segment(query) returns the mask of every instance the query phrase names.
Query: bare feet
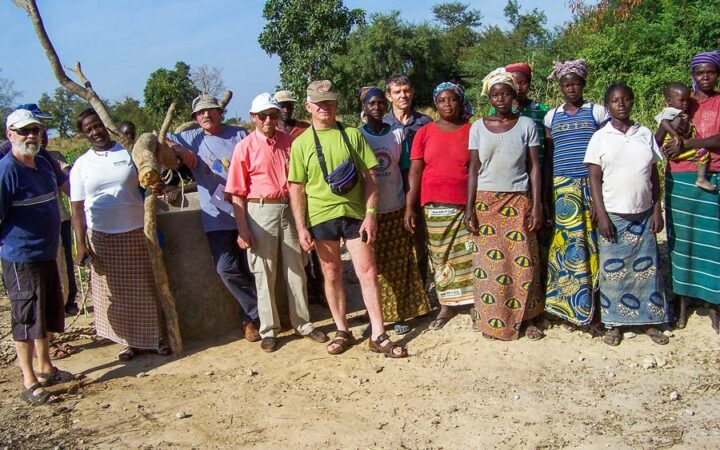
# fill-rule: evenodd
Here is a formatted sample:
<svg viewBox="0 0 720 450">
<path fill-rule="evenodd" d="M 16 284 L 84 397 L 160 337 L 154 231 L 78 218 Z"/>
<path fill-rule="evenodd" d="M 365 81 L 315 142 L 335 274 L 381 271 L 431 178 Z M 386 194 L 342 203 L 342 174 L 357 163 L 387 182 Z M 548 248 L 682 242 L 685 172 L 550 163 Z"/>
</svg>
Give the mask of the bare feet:
<svg viewBox="0 0 720 450">
<path fill-rule="evenodd" d="M 678 296 L 679 305 L 678 312 L 678 317 L 675 325 L 677 329 L 683 329 L 686 327 L 688 318 L 687 314 L 688 298 L 684 296 Z"/>
<path fill-rule="evenodd" d="M 696 186 L 706 191 L 715 192 L 717 191 L 717 187 L 704 178 L 698 178 L 695 183 Z"/>
<path fill-rule="evenodd" d="M 709 316 L 711 320 L 711 325 L 716 334 L 720 334 L 720 310 L 719 312 L 720 307 L 711 305 L 709 311 Z"/>
<path fill-rule="evenodd" d="M 659 345 L 665 345 L 669 343 L 669 338 L 656 328 L 652 327 L 648 327 L 646 330 L 646 334 L 650 337 L 653 342 Z"/>
<path fill-rule="evenodd" d="M 603 342 L 610 346 L 617 346 L 621 344 L 622 338 L 622 333 L 620 327 L 615 327 L 610 330 L 606 334 L 603 339 Z"/>
</svg>

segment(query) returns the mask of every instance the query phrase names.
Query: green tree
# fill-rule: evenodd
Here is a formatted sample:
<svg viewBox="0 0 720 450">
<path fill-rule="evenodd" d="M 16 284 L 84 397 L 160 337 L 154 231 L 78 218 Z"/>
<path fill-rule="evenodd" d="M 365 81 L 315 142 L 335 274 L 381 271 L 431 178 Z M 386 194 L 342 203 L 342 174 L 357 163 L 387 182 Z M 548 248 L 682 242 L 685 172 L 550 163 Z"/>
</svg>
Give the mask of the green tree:
<svg viewBox="0 0 720 450">
<path fill-rule="evenodd" d="M 190 118 L 192 100 L 201 92 L 193 84 L 190 78 L 190 66 L 184 62 L 177 61 L 174 70 L 170 70 L 162 68 L 155 71 L 149 77 L 144 90 L 144 99 L 145 109 L 152 122 L 154 128 L 159 128 L 167 110 L 172 102 L 176 102 L 176 122 L 184 122 Z"/>
<path fill-rule="evenodd" d="M 136 126 L 138 136 L 139 135 L 144 132 L 153 131 L 153 121 L 145 109 L 143 108 L 138 100 L 128 96 L 120 100 L 115 101 L 109 104 L 109 108 L 113 119 L 116 123 L 123 121 L 132 121 Z"/>
<path fill-rule="evenodd" d="M 397 10 L 386 14 L 375 13 L 370 15 L 368 23 L 364 23 L 353 30 L 349 37 L 346 52 L 334 56 L 332 63 L 335 80 L 341 93 L 340 112 L 346 114 L 359 112 L 358 89 L 364 86 L 375 85 L 383 87 L 386 77 L 393 73 L 403 73 L 409 76 L 416 89 L 416 105 L 422 106 L 431 104 L 431 92 L 438 81 L 449 77 L 451 72 L 447 64 L 447 58 L 443 56 L 443 32 L 437 27 L 426 24 L 414 25 L 403 20 Z"/>
<path fill-rule="evenodd" d="M 50 129 L 55 129 L 61 138 L 67 138 L 75 133 L 75 119 L 81 111 L 89 107 L 88 103 L 63 87 L 57 87 L 52 96 L 44 92 L 38 101 L 38 105 L 42 111 L 51 114 L 53 117 L 44 121 Z"/>
<path fill-rule="evenodd" d="M 333 77 L 331 70 L 331 60 L 333 56 L 344 52 L 347 40 L 352 28 L 364 22 L 364 11 L 360 9 L 350 9 L 344 6 L 341 0 L 267 0 L 263 10 L 263 16 L 267 21 L 258 39 L 261 48 L 270 55 L 278 55 L 280 59 L 280 75 L 282 85 L 297 94 L 304 92 L 309 81 Z"/>
<path fill-rule="evenodd" d="M 442 24 L 447 29 L 455 29 L 462 28 L 473 29 L 481 26 L 482 14 L 479 9 L 468 9 L 470 4 L 465 4 L 461 2 L 454 2 L 443 3 L 433 6 L 433 14 L 436 20 Z"/>
<path fill-rule="evenodd" d="M 449 76 L 444 77 L 447 79 L 460 80 L 460 62 L 465 56 L 470 48 L 477 43 L 481 35 L 478 30 L 481 25 L 482 15 L 478 9 L 469 9 L 469 4 L 457 2 L 439 3 L 433 7 L 433 13 L 436 22 L 440 24 L 442 31 L 442 51 Z"/>
<path fill-rule="evenodd" d="M 11 80 L 0 76 L 0 130 L 2 133 L 2 139 L 4 139 L 5 133 L 5 123 L 7 116 L 12 110 L 14 102 L 17 97 L 20 93 L 14 88 L 14 82 Z M 0 74 L 2 70 L 0 69 Z"/>
</svg>

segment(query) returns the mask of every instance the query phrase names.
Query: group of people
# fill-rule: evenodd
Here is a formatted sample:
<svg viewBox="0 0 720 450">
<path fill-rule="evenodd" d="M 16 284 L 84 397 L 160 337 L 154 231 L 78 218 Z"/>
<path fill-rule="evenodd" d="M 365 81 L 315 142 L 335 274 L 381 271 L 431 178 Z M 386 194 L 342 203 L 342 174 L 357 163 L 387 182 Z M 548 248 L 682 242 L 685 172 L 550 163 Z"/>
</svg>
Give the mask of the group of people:
<svg viewBox="0 0 720 450">
<path fill-rule="evenodd" d="M 673 292 L 680 297 L 677 327 L 686 325 L 688 297 L 708 303 L 713 329 L 719 330 L 720 280 L 715 269 L 720 263 L 720 206 L 717 189 L 720 166 L 720 95 L 716 90 L 720 51 L 697 54 L 691 62 L 693 89 L 674 81 L 665 89 L 668 107 L 659 114 L 657 134 L 632 120 L 633 89 L 621 83 L 608 86 L 602 105 L 587 101 L 583 94 L 588 73 L 584 59 L 557 63 L 549 77 L 558 82 L 565 102 L 553 109 L 528 97 L 533 74 L 528 64 L 518 63 L 494 70 L 484 78 L 482 89 L 493 109 L 470 124 L 474 112 L 461 85 L 443 81 L 432 92 L 438 120 L 413 110 L 414 89 L 407 75 L 391 75 L 384 89 L 372 86 L 358 90 L 364 124 L 356 129 L 336 120 L 338 94 L 330 80 L 314 81 L 307 88 L 304 105 L 309 123 L 292 118 L 297 97 L 289 91 L 258 94 L 248 110 L 255 130 L 223 124 L 223 109 L 214 97 L 203 93 L 191 103 L 196 128 L 169 135 L 157 158 L 170 170 L 185 164 L 198 186 L 203 230 L 219 277 L 240 306 L 243 335 L 269 353 L 276 350 L 281 329 L 275 286 L 279 278 L 286 286 L 290 322 L 296 334 L 325 345 L 328 354 L 339 355 L 357 343 L 347 321 L 341 243 L 349 252 L 367 312 L 369 349 L 395 359 L 408 356 L 406 346 L 389 338 L 384 324 L 392 323 L 397 336 L 411 331 L 409 320 L 432 312 L 426 288 L 431 274 L 440 309 L 428 328 L 440 329 L 462 309 L 471 309 L 472 329 L 488 339 L 513 340 L 523 335 L 532 340 L 543 339 L 542 312 L 559 317 L 565 330 L 606 328 L 605 344 L 620 345 L 623 327 L 642 326 L 655 344 L 667 344 L 669 338 L 657 327 L 672 320 L 655 237 L 667 217 Z M 11 300 L 13 333 L 25 387 L 22 398 L 34 405 L 58 400 L 42 388 L 73 376 L 53 366 L 48 348 L 52 332 L 63 332 L 63 300 L 56 261 L 60 229 L 59 191 L 69 193 L 78 264 L 90 267 L 90 292 L 98 335 L 123 345 L 117 358 L 129 361 L 139 350 L 167 354 L 143 228 L 143 196 L 163 194 L 162 184 L 142 192 L 130 152 L 112 138 L 96 111 L 89 109 L 77 116 L 77 127 L 92 147 L 76 160 L 68 176 L 43 149 L 44 125 L 30 109 L 18 109 L 6 119 L 11 152 L 0 161 L 0 208 L 3 280 Z M 313 326 L 308 307 L 306 267 L 310 253 L 317 258 L 324 280 L 324 292 L 336 329 L 332 339 Z M 665 189 L 667 214 L 663 216 L 658 162 L 669 158 Z M 33 352 L 38 356 L 38 372 L 33 371 Z"/>
</svg>

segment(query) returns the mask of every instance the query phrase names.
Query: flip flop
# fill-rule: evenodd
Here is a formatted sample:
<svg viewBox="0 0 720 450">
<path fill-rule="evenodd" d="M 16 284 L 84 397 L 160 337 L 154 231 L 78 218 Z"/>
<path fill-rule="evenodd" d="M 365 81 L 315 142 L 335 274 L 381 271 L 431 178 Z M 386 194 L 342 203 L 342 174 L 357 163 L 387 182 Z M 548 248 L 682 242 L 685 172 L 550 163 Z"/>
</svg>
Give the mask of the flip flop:
<svg viewBox="0 0 720 450">
<path fill-rule="evenodd" d="M 442 329 L 448 322 L 452 317 L 453 316 L 449 317 L 439 317 L 435 319 L 429 324 L 428 329 L 433 331 Z"/>
<path fill-rule="evenodd" d="M 525 331 L 525 335 L 529 340 L 534 341 L 540 340 L 545 337 L 545 335 L 537 326 L 533 325 L 528 325 Z"/>
</svg>

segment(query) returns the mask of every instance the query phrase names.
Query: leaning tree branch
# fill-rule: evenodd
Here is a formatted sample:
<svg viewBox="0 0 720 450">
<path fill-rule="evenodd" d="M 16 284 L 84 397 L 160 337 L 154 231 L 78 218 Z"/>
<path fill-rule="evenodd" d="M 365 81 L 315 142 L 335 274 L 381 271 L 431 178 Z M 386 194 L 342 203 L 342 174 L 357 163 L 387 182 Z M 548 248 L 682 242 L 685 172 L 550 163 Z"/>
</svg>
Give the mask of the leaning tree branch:
<svg viewBox="0 0 720 450">
<path fill-rule="evenodd" d="M 89 102 L 100 118 L 108 130 L 118 139 L 125 148 L 131 149 L 132 143 L 120 133 L 111 117 L 107 108 L 92 87 L 89 81 L 82 72 L 80 63 L 77 62 L 73 71 L 85 86 L 82 86 L 68 77 L 62 65 L 55 49 L 46 31 L 35 0 L 13 0 L 18 7 L 25 10 L 32 22 L 36 33 L 48 59 L 53 72 L 59 83 L 69 91 L 79 96 Z"/>
</svg>

